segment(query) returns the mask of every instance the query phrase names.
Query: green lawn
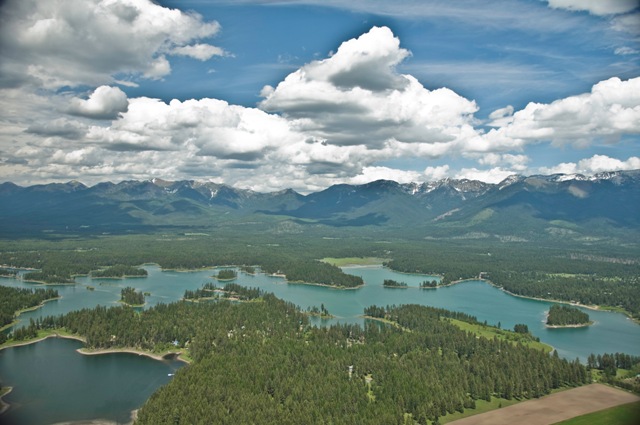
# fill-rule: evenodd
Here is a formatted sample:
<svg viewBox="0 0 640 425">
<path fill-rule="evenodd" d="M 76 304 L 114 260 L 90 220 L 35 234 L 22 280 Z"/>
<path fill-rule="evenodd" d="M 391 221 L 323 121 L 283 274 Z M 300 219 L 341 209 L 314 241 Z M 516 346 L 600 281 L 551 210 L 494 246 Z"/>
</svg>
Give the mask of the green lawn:
<svg viewBox="0 0 640 425">
<path fill-rule="evenodd" d="M 557 423 L 556 425 L 637 425 L 640 421 L 640 402 L 635 402 L 633 403 L 627 404 L 572 418 L 568 420 Z"/>
</svg>

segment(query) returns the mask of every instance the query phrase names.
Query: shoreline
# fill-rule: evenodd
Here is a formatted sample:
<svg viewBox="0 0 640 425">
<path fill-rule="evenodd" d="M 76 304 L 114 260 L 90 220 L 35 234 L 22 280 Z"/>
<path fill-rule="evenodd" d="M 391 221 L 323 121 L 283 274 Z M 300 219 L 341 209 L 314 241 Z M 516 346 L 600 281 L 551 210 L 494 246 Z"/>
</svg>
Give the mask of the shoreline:
<svg viewBox="0 0 640 425">
<path fill-rule="evenodd" d="M 365 286 L 365 284 L 360 285 L 353 287 L 347 287 L 335 285 L 326 284 L 301 281 L 291 281 L 287 280 L 286 282 L 287 284 L 302 285 L 318 286 L 323 287 L 340 290 L 354 290 L 359 289 Z"/>
<path fill-rule="evenodd" d="M 158 354 L 134 348 L 117 348 L 95 349 L 80 348 L 75 351 L 83 355 L 87 355 L 91 356 L 95 355 L 112 354 L 124 353 L 133 354 L 150 358 L 154 360 L 161 361 L 167 360 L 171 357 L 186 364 L 190 364 L 192 362 L 181 356 L 183 351 L 167 351 L 167 352 Z"/>
<path fill-rule="evenodd" d="M 588 327 L 594 324 L 595 323 L 594 321 L 590 321 L 589 323 L 578 324 L 558 325 L 549 325 L 545 323 L 545 327 L 549 329 L 554 329 L 575 328 L 581 328 Z"/>
<path fill-rule="evenodd" d="M 6 391 L 0 395 L 0 415 L 4 414 L 4 413 L 10 409 L 11 405 L 10 403 L 6 402 L 3 398 L 7 395 L 11 393 L 13 389 L 14 388 L 10 386 L 8 387 L 3 387 L 6 388 Z"/>
<path fill-rule="evenodd" d="M 52 301 L 62 299 L 62 295 L 57 297 L 44 300 L 39 304 L 35 306 L 26 308 L 26 309 L 19 310 L 14 313 L 15 319 L 10 323 L 1 327 L 0 328 L 0 332 L 1 332 L 14 326 L 18 323 L 19 316 L 23 313 L 37 310 L 45 306 L 46 303 Z"/>
<path fill-rule="evenodd" d="M 173 356 L 177 360 L 181 361 L 186 364 L 190 364 L 191 361 L 182 356 L 182 351 L 169 351 L 159 354 L 147 351 L 129 347 L 118 348 L 98 349 L 92 350 L 83 347 L 76 350 L 75 351 L 83 355 L 91 355 L 112 354 L 123 353 L 136 354 L 142 356 L 148 357 L 155 360 L 162 361 L 167 360 L 168 356 Z M 0 351 L 10 348 L 31 345 L 45 340 L 49 338 L 59 338 L 75 340 L 86 344 L 86 338 L 78 335 L 64 334 L 54 332 L 54 333 L 33 339 L 1 347 L 0 346 Z"/>
<path fill-rule="evenodd" d="M 422 289 L 436 289 L 455 285 L 461 283 L 472 281 L 479 281 L 487 283 L 511 296 L 539 301 L 570 305 L 572 306 L 585 308 L 590 310 L 624 314 L 630 320 L 640 325 L 640 320 L 634 318 L 627 310 L 620 310 L 610 309 L 605 306 L 595 305 L 589 305 L 578 302 L 567 301 L 554 299 L 520 295 L 507 290 L 493 282 L 489 279 L 476 277 L 477 278 L 466 278 L 453 281 L 447 284 L 439 285 L 436 287 L 419 288 Z M 397 271 L 394 272 L 403 273 Z"/>
</svg>

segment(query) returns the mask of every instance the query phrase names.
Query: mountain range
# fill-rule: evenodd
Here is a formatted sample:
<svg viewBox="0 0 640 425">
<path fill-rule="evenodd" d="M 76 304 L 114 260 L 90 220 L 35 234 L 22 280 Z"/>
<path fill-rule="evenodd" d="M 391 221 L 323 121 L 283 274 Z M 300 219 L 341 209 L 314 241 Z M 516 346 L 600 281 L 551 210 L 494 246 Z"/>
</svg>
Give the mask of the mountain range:
<svg viewBox="0 0 640 425">
<path fill-rule="evenodd" d="M 152 180 L 99 183 L 90 187 L 76 181 L 22 187 L 10 182 L 0 184 L 0 236 L 68 232 L 95 234 L 150 231 L 162 228 L 199 229 L 258 222 L 268 227 L 277 226 L 300 230 L 306 227 L 387 229 L 422 232 L 427 237 L 456 237 L 479 238 L 493 235 L 518 239 L 530 239 L 540 235 L 563 238 L 602 237 L 612 235 L 638 235 L 640 228 L 640 170 L 599 173 L 593 176 L 556 174 L 552 175 L 511 176 L 497 184 L 468 180 L 445 179 L 433 182 L 401 184 L 393 181 L 381 180 L 361 185 L 338 184 L 318 192 L 303 195 L 290 189 L 269 193 L 261 193 L 209 182 Z"/>
</svg>

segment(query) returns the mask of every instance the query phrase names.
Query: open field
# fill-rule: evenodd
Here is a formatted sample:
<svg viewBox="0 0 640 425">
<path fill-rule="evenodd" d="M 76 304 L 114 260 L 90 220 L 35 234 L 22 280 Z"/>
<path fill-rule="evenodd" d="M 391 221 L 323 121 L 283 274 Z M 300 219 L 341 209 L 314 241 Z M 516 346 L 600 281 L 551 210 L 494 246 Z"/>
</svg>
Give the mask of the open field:
<svg viewBox="0 0 640 425">
<path fill-rule="evenodd" d="M 554 348 L 547 344 L 527 338 L 525 335 L 520 334 L 510 331 L 498 329 L 494 327 L 486 326 L 466 322 L 451 318 L 446 319 L 461 329 L 470 332 L 474 333 L 479 336 L 489 339 L 496 337 L 501 340 L 512 341 L 514 344 L 519 342 L 531 348 L 539 350 L 541 349 L 548 353 L 552 351 Z"/>
<path fill-rule="evenodd" d="M 555 425 L 636 425 L 640 419 L 640 402 L 635 402 L 610 408 L 600 411 L 584 415 L 561 422 Z"/>
<path fill-rule="evenodd" d="M 640 397 L 627 392 L 600 384 L 593 384 L 557 393 L 538 399 L 526 401 L 518 404 L 462 419 L 448 423 L 452 425 L 508 425 L 518 423 L 532 425 L 549 425 L 572 418 L 623 404 L 640 401 Z"/>
</svg>

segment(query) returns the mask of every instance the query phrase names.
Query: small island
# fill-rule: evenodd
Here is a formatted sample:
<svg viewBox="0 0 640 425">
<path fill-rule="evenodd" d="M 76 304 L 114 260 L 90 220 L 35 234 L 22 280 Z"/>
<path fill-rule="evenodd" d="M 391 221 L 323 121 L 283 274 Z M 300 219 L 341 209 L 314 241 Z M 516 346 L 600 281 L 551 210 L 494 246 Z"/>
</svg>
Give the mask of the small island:
<svg viewBox="0 0 640 425">
<path fill-rule="evenodd" d="M 308 307 L 306 313 L 310 316 L 321 317 L 319 318 L 325 319 L 329 319 L 334 317 L 333 315 L 329 313 L 329 312 L 324 305 L 322 303 L 319 309 L 317 306 Z"/>
<path fill-rule="evenodd" d="M 386 279 L 382 282 L 384 287 L 393 288 L 408 288 L 408 285 L 404 282 L 400 282 L 390 279 Z"/>
<path fill-rule="evenodd" d="M 231 269 L 223 269 L 225 270 L 220 270 L 214 277 L 218 280 L 220 281 L 225 280 L 232 280 L 236 278 L 237 277 L 237 273 L 235 270 Z"/>
<path fill-rule="evenodd" d="M 213 283 L 209 282 L 203 285 L 202 288 L 194 290 L 185 290 L 183 298 L 184 300 L 189 301 L 209 300 L 214 299 L 218 297 L 214 292 L 218 289 Z"/>
<path fill-rule="evenodd" d="M 550 328 L 581 327 L 590 325 L 594 323 L 589 319 L 589 315 L 575 307 L 564 305 L 556 305 L 551 306 L 547 317 L 546 326 Z"/>
<path fill-rule="evenodd" d="M 117 279 L 129 277 L 146 277 L 148 274 L 146 270 L 141 268 L 131 266 L 123 265 L 115 265 L 105 269 L 97 270 L 91 272 L 91 277 L 94 278 L 117 278 Z"/>
<path fill-rule="evenodd" d="M 256 269 L 254 266 L 250 266 L 244 265 L 240 267 L 241 271 L 247 274 L 251 275 L 255 275 L 256 273 Z"/>
<path fill-rule="evenodd" d="M 420 288 L 425 289 L 427 289 L 436 288 L 440 286 L 439 282 L 436 280 L 434 279 L 430 281 L 426 280 L 420 283 Z"/>
<path fill-rule="evenodd" d="M 134 307 L 143 306 L 145 303 L 145 297 L 143 293 L 135 291 L 135 289 L 131 287 L 127 287 L 121 290 L 121 302 L 127 305 Z"/>
</svg>

